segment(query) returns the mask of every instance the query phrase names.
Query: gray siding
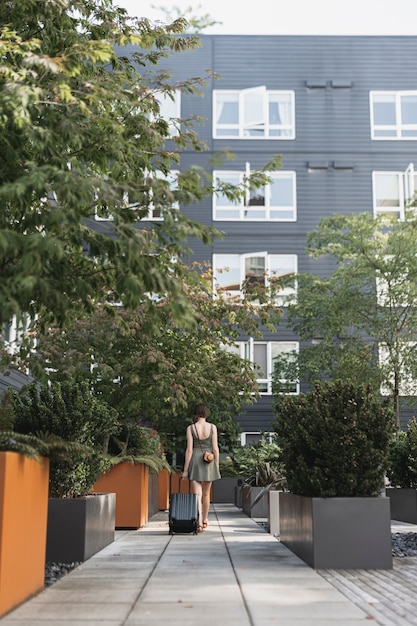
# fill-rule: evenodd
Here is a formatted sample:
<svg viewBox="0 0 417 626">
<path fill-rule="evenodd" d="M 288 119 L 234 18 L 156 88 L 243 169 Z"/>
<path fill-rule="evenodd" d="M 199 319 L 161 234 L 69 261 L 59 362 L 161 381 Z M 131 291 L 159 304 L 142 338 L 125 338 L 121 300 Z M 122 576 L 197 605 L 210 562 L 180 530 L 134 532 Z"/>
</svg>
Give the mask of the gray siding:
<svg viewBox="0 0 417 626">
<path fill-rule="evenodd" d="M 324 276 L 329 270 L 326 259 L 313 261 L 305 256 L 306 235 L 316 226 L 321 217 L 333 214 L 372 211 L 372 172 L 376 170 L 404 171 L 409 163 L 416 160 L 416 141 L 372 141 L 371 136 L 370 113 L 370 90 L 417 90 L 417 37 L 295 36 L 202 35 L 202 49 L 170 57 L 164 64 L 173 70 L 174 79 L 181 80 L 193 76 L 202 76 L 209 67 L 220 77 L 211 81 L 203 89 L 203 96 L 183 96 L 182 101 L 182 116 L 197 115 L 207 119 L 199 130 L 200 137 L 208 144 L 209 152 L 197 155 L 186 150 L 182 157 L 182 168 L 197 163 L 207 167 L 209 155 L 227 147 L 237 158 L 223 169 L 244 169 L 247 160 L 254 167 L 262 167 L 273 155 L 282 154 L 282 167 L 296 172 L 297 196 L 297 222 L 212 222 L 212 206 L 209 198 L 195 206 L 181 207 L 184 212 L 203 223 L 214 226 L 225 233 L 225 237 L 206 247 L 197 242 L 191 242 L 196 260 L 211 260 L 212 252 L 239 253 L 266 250 L 271 253 L 287 253 L 298 254 L 298 272 L 314 272 Z M 262 85 L 270 89 L 295 91 L 295 118 L 296 138 L 292 140 L 244 140 L 212 138 L 212 89 L 244 89 Z M 245 431 L 269 430 L 272 417 L 271 397 L 263 397 L 238 420 Z M 274 335 L 266 331 L 265 340 L 294 339 L 282 324 Z M 405 419 L 409 417 L 410 411 L 404 410 Z"/>
</svg>

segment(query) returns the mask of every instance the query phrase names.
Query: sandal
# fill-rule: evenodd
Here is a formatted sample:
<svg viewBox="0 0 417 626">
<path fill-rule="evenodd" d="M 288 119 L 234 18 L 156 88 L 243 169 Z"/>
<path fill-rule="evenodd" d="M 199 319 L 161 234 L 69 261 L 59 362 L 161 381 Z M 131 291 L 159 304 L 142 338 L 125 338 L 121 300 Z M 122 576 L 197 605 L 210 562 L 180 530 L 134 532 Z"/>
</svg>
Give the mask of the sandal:
<svg viewBox="0 0 417 626">
<path fill-rule="evenodd" d="M 199 533 L 203 532 L 204 528 L 204 526 L 199 525 L 197 528 L 198 533 Z"/>
<path fill-rule="evenodd" d="M 203 521 L 203 529 L 206 529 L 208 526 L 208 520 L 204 520 L 206 521 Z"/>
</svg>

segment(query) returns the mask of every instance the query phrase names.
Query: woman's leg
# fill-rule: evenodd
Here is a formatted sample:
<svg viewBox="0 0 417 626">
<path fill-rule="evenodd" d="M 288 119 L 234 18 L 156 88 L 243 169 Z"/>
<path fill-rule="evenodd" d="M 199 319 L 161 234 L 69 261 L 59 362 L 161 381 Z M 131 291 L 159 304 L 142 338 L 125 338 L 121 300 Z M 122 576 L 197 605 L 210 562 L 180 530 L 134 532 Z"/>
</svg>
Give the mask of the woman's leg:
<svg viewBox="0 0 417 626">
<path fill-rule="evenodd" d="M 193 480 L 192 483 L 192 487 L 193 493 L 197 495 L 198 505 L 199 518 L 198 525 L 202 530 L 202 521 L 205 517 L 202 517 L 202 493 L 203 495 L 202 483 Z"/>
<path fill-rule="evenodd" d="M 212 481 L 205 481 L 201 483 L 202 491 L 202 519 L 203 525 L 207 526 L 208 522 L 208 518 L 210 503 L 210 496 Z"/>
</svg>

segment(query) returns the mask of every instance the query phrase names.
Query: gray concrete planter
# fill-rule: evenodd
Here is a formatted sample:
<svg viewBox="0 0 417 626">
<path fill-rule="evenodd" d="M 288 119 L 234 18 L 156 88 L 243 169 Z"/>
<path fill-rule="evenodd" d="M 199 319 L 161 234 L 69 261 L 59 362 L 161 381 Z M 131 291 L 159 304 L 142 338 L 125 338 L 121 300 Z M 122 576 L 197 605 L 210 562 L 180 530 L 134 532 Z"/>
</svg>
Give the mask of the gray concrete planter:
<svg viewBox="0 0 417 626">
<path fill-rule="evenodd" d="M 280 493 L 280 540 L 293 552 L 314 569 L 392 569 L 392 562 L 390 499 L 385 497 L 363 498 L 312 498 L 286 493 Z"/>
<path fill-rule="evenodd" d="M 235 492 L 238 485 L 239 477 L 225 477 L 220 479 L 213 482 L 212 487 L 212 503 L 235 503 Z"/>
<path fill-rule="evenodd" d="M 417 490 L 412 488 L 386 488 L 386 494 L 390 500 L 391 506 L 391 519 L 411 523 L 417 523 Z"/>
<path fill-rule="evenodd" d="M 116 497 L 115 493 L 102 493 L 79 498 L 50 498 L 48 505 L 47 541 L 46 552 L 46 561 L 66 563 L 83 562 L 112 542 L 114 542 L 115 530 Z"/>
<path fill-rule="evenodd" d="M 279 511 L 279 496 L 281 492 L 277 490 L 270 490 L 268 493 L 269 502 L 268 513 L 268 519 L 269 533 L 275 536 L 280 536 Z"/>
<path fill-rule="evenodd" d="M 264 489 L 264 487 L 248 486 L 244 485 L 242 489 L 242 509 L 245 514 L 252 518 L 268 518 L 269 514 L 269 503 L 268 492 L 265 492 L 260 501 L 253 505 L 254 502 L 259 493 Z"/>
</svg>

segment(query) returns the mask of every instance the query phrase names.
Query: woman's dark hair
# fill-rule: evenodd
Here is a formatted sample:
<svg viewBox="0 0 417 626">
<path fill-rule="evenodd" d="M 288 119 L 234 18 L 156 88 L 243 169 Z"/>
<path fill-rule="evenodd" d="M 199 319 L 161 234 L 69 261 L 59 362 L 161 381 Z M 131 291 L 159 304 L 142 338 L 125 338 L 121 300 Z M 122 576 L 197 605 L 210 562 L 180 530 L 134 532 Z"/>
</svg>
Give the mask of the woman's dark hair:
<svg viewBox="0 0 417 626">
<path fill-rule="evenodd" d="M 202 417 L 207 418 L 209 413 L 209 410 L 207 406 L 203 404 L 199 404 L 195 406 L 195 411 L 194 413 L 195 417 Z"/>
</svg>

